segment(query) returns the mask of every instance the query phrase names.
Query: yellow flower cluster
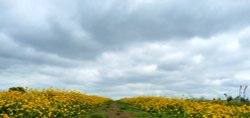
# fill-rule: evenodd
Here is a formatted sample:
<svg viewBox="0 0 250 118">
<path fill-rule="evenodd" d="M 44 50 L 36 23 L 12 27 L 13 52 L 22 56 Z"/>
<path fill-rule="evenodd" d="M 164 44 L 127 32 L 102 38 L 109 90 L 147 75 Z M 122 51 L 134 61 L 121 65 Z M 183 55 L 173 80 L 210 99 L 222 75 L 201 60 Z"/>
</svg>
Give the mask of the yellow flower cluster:
<svg viewBox="0 0 250 118">
<path fill-rule="evenodd" d="M 194 100 L 189 100 L 173 98 L 157 97 L 146 97 L 140 96 L 142 97 L 126 98 L 120 100 L 120 101 L 131 104 L 142 109 L 151 113 L 159 114 L 172 115 L 184 117 L 188 117 L 193 118 L 193 117 L 206 118 L 233 118 L 231 117 L 238 118 L 246 118 L 250 117 L 250 106 L 245 104 L 245 105 L 238 106 L 240 105 L 231 105 L 227 104 L 227 101 L 217 100 L 206 100 L 202 101 Z"/>
<path fill-rule="evenodd" d="M 11 117 L 19 118 L 26 117 L 34 118 L 63 117 L 74 117 L 81 116 L 83 115 L 106 102 L 111 100 L 112 99 L 95 96 L 87 95 L 79 92 L 73 91 L 66 91 L 51 89 L 43 90 L 39 90 L 27 89 L 27 92 L 21 93 L 23 92 L 13 91 L 6 91 L 0 92 L 0 117 L 6 118 Z"/>
</svg>

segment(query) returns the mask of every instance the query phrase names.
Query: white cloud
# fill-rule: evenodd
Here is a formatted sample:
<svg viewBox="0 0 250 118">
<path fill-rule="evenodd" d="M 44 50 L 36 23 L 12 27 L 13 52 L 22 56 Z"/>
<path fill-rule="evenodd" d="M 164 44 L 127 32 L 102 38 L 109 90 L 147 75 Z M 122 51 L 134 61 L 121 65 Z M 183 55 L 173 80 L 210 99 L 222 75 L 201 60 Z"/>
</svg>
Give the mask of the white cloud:
<svg viewBox="0 0 250 118">
<path fill-rule="evenodd" d="M 204 57 L 201 55 L 196 55 L 194 56 L 193 57 L 193 61 L 195 64 L 199 64 L 203 62 L 204 61 Z"/>
<path fill-rule="evenodd" d="M 18 85 L 26 85 L 37 88 L 41 87 L 50 87 L 76 89 L 94 94 L 103 95 L 114 98 L 139 95 L 153 95 L 182 96 L 180 95 L 215 97 L 227 92 L 234 94 L 240 84 L 249 82 L 248 73 L 250 66 L 250 53 L 249 2 L 219 1 L 186 1 L 136 0 L 132 1 L 128 0 L 119 1 L 115 0 L 97 1 L 78 0 L 76 1 L 57 1 L 39 0 L 35 2 L 30 0 L 26 0 L 21 2 L 10 0 L 0 2 L 1 17 L 0 22 L 0 80 L 5 84 L 1 84 L 0 89 Z"/>
</svg>

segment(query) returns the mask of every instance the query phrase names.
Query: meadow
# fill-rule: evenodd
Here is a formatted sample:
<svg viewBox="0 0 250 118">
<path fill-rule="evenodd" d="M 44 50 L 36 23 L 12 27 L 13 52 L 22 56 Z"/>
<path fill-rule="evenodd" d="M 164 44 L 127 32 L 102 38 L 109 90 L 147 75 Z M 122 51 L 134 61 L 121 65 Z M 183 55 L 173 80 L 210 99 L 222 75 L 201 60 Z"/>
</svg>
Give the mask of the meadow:
<svg viewBox="0 0 250 118">
<path fill-rule="evenodd" d="M 76 91 L 70 91 L 53 89 L 39 90 L 30 89 L 28 88 L 24 89 L 20 87 L 18 88 L 14 88 L 14 90 L 4 91 L 0 92 L 0 117 L 6 118 L 10 117 L 11 118 L 47 118 L 54 117 L 52 118 L 59 117 L 84 117 L 84 115 L 108 101 L 111 101 L 111 99 L 102 97 L 84 94 Z"/>
<path fill-rule="evenodd" d="M 173 98 L 150 96 L 142 96 L 130 98 L 124 98 L 115 101 L 109 98 L 99 96 L 89 95 L 76 91 L 52 89 L 37 90 L 29 88 L 13 87 L 8 90 L 0 92 L 0 118 L 65 118 L 63 117 L 72 118 L 250 118 L 250 105 L 249 101 L 242 101 L 242 99 L 228 100 L 221 100 L 191 99 Z"/>
<path fill-rule="evenodd" d="M 144 111 L 146 111 L 152 114 L 156 117 L 165 118 L 249 118 L 250 116 L 250 106 L 249 102 L 235 101 L 215 100 L 191 99 L 169 98 L 161 97 L 157 97 L 149 96 L 151 97 L 142 96 L 141 97 L 127 98 L 121 99 L 122 102 L 127 103 L 131 105 Z"/>
</svg>

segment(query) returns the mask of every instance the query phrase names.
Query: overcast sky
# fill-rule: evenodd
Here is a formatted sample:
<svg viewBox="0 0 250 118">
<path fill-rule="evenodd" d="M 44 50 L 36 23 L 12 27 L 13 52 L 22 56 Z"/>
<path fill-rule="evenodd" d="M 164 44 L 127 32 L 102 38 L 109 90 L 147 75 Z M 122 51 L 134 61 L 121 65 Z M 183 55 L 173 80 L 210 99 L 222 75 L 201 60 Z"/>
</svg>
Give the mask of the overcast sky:
<svg viewBox="0 0 250 118">
<path fill-rule="evenodd" d="M 116 99 L 123 97 L 128 97 L 142 95 L 157 95 L 171 97 L 179 97 L 183 96 L 190 97 L 205 97 L 209 98 L 223 97 L 224 92 L 234 96 L 238 95 L 238 89 L 241 84 L 249 85 L 250 79 L 250 1 L 246 0 L 234 1 L 236 0 L 21 0 L 0 0 L 0 89 L 5 90 L 13 86 L 27 86 L 40 89 L 50 87 L 64 89 L 76 89 L 89 94 L 100 95 Z M 246 94 L 250 97 L 250 89 Z"/>
</svg>

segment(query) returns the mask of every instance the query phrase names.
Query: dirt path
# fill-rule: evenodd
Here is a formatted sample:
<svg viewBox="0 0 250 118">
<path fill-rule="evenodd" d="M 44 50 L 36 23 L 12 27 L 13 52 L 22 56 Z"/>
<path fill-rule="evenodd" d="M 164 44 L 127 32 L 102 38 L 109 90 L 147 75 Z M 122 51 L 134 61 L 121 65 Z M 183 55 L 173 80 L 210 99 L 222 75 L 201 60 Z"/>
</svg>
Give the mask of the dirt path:
<svg viewBox="0 0 250 118">
<path fill-rule="evenodd" d="M 98 110 L 94 111 L 90 118 L 152 118 L 151 114 L 148 113 L 134 108 L 131 106 L 127 104 L 116 101 L 112 101 L 112 102 L 106 104 L 99 108 Z"/>
</svg>

